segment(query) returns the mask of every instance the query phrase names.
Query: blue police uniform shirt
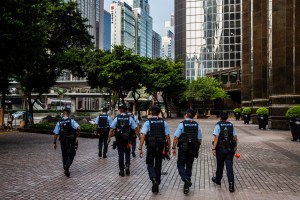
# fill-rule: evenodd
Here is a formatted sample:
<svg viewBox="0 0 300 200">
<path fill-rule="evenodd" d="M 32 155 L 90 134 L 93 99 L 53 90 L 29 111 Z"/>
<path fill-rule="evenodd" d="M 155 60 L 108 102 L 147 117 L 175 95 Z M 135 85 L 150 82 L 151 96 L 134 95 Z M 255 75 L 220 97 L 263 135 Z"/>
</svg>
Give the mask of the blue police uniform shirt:
<svg viewBox="0 0 300 200">
<path fill-rule="evenodd" d="M 134 119 L 135 123 L 138 125 L 139 124 L 139 120 L 137 116 L 131 113 L 129 113 L 127 114 L 131 116 L 130 117 Z"/>
<path fill-rule="evenodd" d="M 220 132 L 220 125 L 218 124 L 215 125 L 212 135 L 213 133 L 213 136 L 219 136 Z M 233 129 L 233 136 L 237 136 L 237 134 L 234 128 Z"/>
<path fill-rule="evenodd" d="M 184 133 L 184 129 L 182 121 L 178 126 L 174 134 L 175 137 L 179 138 L 182 133 Z M 200 140 L 202 139 L 202 134 L 199 123 L 198 126 L 198 133 L 197 137 L 199 141 Z M 187 118 L 184 120 L 192 120 L 191 118 Z"/>
<path fill-rule="evenodd" d="M 129 122 L 130 127 L 133 129 L 134 129 L 138 126 L 137 125 L 134 120 L 130 117 Z M 117 125 L 117 116 L 112 122 L 110 126 L 110 128 L 115 129 Z M 121 113 L 121 115 L 127 115 L 125 113 Z"/>
<path fill-rule="evenodd" d="M 143 125 L 142 130 L 141 128 L 141 133 L 147 135 L 150 130 L 150 125 L 148 119 Z M 169 135 L 171 131 L 167 123 L 164 121 L 165 133 L 165 135 Z M 158 118 L 156 117 L 151 117 L 154 118 Z"/>
<path fill-rule="evenodd" d="M 60 124 L 58 121 L 53 132 L 54 134 L 58 135 L 60 131 Z M 73 129 L 77 129 L 79 126 L 79 124 L 73 119 L 71 119 L 71 125 Z M 64 117 L 61 119 L 68 119 L 68 117 Z"/>
<path fill-rule="evenodd" d="M 108 116 L 108 121 L 110 127 L 112 123 L 112 120 L 110 116 Z M 98 124 L 99 122 L 99 117 L 98 115 L 95 121 L 95 124 Z M 108 114 L 104 113 L 102 114 L 106 115 Z"/>
</svg>

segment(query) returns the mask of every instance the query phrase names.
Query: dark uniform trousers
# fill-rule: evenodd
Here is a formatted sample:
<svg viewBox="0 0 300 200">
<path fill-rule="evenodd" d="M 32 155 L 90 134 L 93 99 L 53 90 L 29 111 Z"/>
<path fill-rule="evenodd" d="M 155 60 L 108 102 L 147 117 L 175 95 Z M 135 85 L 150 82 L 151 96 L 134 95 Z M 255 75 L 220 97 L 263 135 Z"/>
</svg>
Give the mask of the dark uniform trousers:
<svg viewBox="0 0 300 200">
<path fill-rule="evenodd" d="M 136 146 L 136 137 L 137 136 L 133 137 L 132 142 L 131 146 L 132 144 L 132 152 L 135 152 Z"/>
<path fill-rule="evenodd" d="M 108 146 L 107 142 L 108 138 L 108 133 L 103 132 L 102 134 L 100 131 L 99 141 L 98 145 L 99 151 L 101 151 L 102 153 L 102 149 L 103 147 L 103 154 L 106 155 L 107 153 Z"/>
<path fill-rule="evenodd" d="M 226 168 L 227 174 L 228 182 L 234 182 L 233 165 L 234 152 L 232 151 L 228 152 L 225 148 L 221 147 L 218 147 L 216 151 L 217 166 L 216 175 L 216 180 L 217 182 L 221 181 L 221 180 L 223 176 L 224 163 L 226 164 Z"/>
<path fill-rule="evenodd" d="M 177 167 L 180 175 L 182 179 L 182 180 L 187 179 L 191 182 L 192 168 L 194 160 L 194 154 L 189 152 L 185 152 L 180 148 L 179 147 L 178 154 Z"/>
<path fill-rule="evenodd" d="M 151 180 L 153 180 L 153 178 L 157 178 L 156 179 L 159 183 L 161 182 L 161 178 L 162 160 L 163 158 L 160 152 L 159 156 L 155 149 L 147 148 L 147 153 L 146 160 L 147 168 L 150 179 Z"/>
<path fill-rule="evenodd" d="M 75 148 L 76 138 L 74 137 L 75 138 L 71 138 L 61 139 L 60 141 L 61 145 L 62 155 L 63 163 L 64 167 L 69 168 L 71 165 L 73 161 L 76 154 Z"/>
<path fill-rule="evenodd" d="M 130 148 L 124 147 L 124 145 L 123 145 L 119 143 L 118 142 L 117 147 L 119 159 L 119 168 L 120 170 L 124 170 L 125 169 L 124 166 L 124 157 L 125 155 L 125 159 L 126 165 L 130 165 Z"/>
</svg>

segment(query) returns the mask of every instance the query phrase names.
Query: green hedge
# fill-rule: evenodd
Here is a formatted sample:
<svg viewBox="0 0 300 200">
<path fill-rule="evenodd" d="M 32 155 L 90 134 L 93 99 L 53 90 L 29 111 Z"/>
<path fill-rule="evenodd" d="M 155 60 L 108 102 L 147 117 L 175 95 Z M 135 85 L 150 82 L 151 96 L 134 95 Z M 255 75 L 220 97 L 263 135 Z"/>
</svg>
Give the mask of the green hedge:
<svg viewBox="0 0 300 200">
<path fill-rule="evenodd" d="M 236 108 L 232 111 L 235 113 L 241 113 L 241 109 L 240 108 Z"/>
<path fill-rule="evenodd" d="M 296 106 L 289 108 L 286 113 L 285 116 L 292 119 L 296 118 L 300 118 L 300 106 Z"/>
<path fill-rule="evenodd" d="M 80 127 L 82 132 L 86 132 L 93 133 L 94 129 L 94 125 L 92 124 L 84 124 L 80 125 Z"/>
<path fill-rule="evenodd" d="M 247 107 L 244 107 L 242 111 L 242 114 L 250 114 L 251 112 L 251 108 Z"/>
<path fill-rule="evenodd" d="M 56 123 L 54 122 L 45 122 L 47 123 L 43 123 L 31 124 L 30 123 L 29 128 L 41 129 L 54 130 Z M 82 124 L 81 126 L 80 124 L 81 130 L 82 132 L 86 132 L 93 133 L 94 129 L 94 125 L 92 124 Z"/>
<path fill-rule="evenodd" d="M 260 107 L 262 108 L 258 108 L 256 111 L 256 114 L 259 115 L 269 115 L 269 109 L 265 107 Z"/>
</svg>

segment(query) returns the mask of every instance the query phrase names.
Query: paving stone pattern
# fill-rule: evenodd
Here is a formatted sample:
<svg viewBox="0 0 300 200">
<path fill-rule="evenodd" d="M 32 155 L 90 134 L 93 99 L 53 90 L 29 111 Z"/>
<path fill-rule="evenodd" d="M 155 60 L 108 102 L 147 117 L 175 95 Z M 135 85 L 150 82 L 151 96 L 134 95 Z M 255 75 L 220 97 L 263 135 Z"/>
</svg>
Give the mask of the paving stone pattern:
<svg viewBox="0 0 300 200">
<path fill-rule="evenodd" d="M 238 134 L 239 142 L 238 151 L 241 155 L 241 159 L 234 159 L 234 167 L 236 187 L 236 193 L 229 193 L 225 169 L 221 187 L 216 185 L 210 180 L 216 169 L 216 161 L 211 152 L 212 132 L 216 120 L 209 120 L 197 120 L 201 125 L 203 133 L 203 143 L 200 150 L 199 158 L 195 160 L 193 168 L 192 186 L 189 195 L 183 195 L 183 184 L 177 170 L 177 159 L 172 156 L 170 161 L 163 161 L 163 175 L 159 193 L 154 195 L 151 191 L 151 185 L 146 168 L 145 158 L 131 158 L 131 176 L 122 177 L 118 175 L 117 151 L 109 146 L 108 159 L 97 158 L 97 139 L 91 139 L 79 138 L 79 148 L 73 164 L 70 169 L 71 175 L 68 179 L 63 173 L 60 148 L 53 150 L 53 136 L 30 133 L 9 132 L 0 133 L 0 199 L 257 199 L 261 200 L 270 199 L 300 199 L 300 142 L 291 142 L 291 135 L 289 131 L 264 130 L 258 130 L 258 125 L 245 125 L 239 121 L 233 121 Z M 180 119 L 168 120 L 173 134 Z"/>
</svg>

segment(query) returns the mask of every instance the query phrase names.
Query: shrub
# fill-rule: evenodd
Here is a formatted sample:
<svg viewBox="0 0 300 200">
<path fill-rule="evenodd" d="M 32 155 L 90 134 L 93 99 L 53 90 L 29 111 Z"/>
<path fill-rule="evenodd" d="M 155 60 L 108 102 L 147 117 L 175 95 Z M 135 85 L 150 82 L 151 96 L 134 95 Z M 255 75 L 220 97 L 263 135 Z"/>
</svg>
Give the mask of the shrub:
<svg viewBox="0 0 300 200">
<path fill-rule="evenodd" d="M 52 122 L 47 122 L 45 123 L 30 124 L 29 127 L 30 128 L 42 129 L 53 130 L 55 127 L 56 123 Z"/>
<path fill-rule="evenodd" d="M 251 112 L 251 108 L 247 107 L 245 107 L 244 109 L 243 107 L 242 114 L 250 114 Z"/>
<path fill-rule="evenodd" d="M 260 107 L 262 108 L 258 108 L 256 111 L 256 114 L 259 115 L 269 115 L 269 109 L 265 107 Z"/>
<path fill-rule="evenodd" d="M 236 108 L 232 111 L 235 113 L 241 113 L 241 109 L 240 108 Z"/>
<path fill-rule="evenodd" d="M 294 106 L 290 108 L 289 108 L 286 113 L 285 116 L 292 119 L 295 118 L 300 118 L 300 106 Z"/>
<path fill-rule="evenodd" d="M 94 125 L 92 124 L 81 124 L 80 127 L 82 132 L 88 132 L 92 133 L 94 130 Z"/>
</svg>

